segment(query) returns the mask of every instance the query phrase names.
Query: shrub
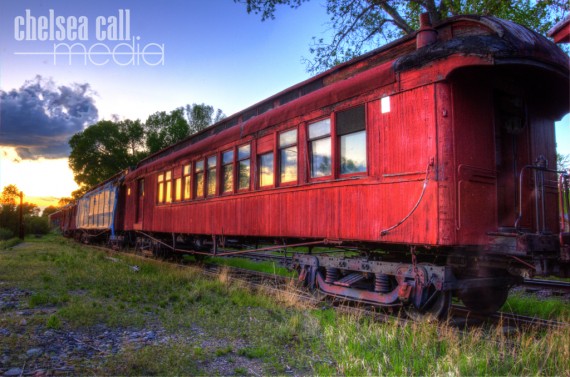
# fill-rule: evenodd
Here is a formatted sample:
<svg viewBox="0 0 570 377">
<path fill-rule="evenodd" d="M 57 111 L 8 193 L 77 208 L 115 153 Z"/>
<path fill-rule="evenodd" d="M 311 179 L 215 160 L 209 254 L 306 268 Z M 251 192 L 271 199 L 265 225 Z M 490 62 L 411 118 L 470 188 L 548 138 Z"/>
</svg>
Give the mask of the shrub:
<svg viewBox="0 0 570 377">
<path fill-rule="evenodd" d="M 25 217 L 25 230 L 27 234 L 46 234 L 50 231 L 47 217 L 31 216 Z"/>
<path fill-rule="evenodd" d="M 0 240 L 7 240 L 13 237 L 14 237 L 14 233 L 9 229 L 4 228 L 0 228 Z"/>
</svg>

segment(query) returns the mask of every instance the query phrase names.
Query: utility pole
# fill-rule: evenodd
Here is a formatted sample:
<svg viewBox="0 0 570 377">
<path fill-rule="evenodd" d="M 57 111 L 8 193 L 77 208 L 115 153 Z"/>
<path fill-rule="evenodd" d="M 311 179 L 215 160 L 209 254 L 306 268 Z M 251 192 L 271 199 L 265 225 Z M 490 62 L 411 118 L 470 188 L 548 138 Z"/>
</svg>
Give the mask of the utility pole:
<svg viewBox="0 0 570 377">
<path fill-rule="evenodd" d="M 20 197 L 19 216 L 19 238 L 23 240 L 24 238 L 24 233 L 23 214 L 23 193 L 21 190 L 19 196 Z"/>
</svg>

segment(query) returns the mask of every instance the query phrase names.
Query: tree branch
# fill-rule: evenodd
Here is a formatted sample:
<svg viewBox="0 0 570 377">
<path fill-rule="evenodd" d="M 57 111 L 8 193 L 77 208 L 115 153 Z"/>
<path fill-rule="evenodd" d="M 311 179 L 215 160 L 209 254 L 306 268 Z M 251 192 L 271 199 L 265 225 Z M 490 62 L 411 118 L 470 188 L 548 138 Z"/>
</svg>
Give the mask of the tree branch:
<svg viewBox="0 0 570 377">
<path fill-rule="evenodd" d="M 410 26 L 403 18 L 398 12 L 395 8 L 388 4 L 388 0 L 367 0 L 373 5 L 378 6 L 386 12 L 393 19 L 396 26 L 408 34 L 414 32 L 414 29 L 410 27 Z"/>
</svg>

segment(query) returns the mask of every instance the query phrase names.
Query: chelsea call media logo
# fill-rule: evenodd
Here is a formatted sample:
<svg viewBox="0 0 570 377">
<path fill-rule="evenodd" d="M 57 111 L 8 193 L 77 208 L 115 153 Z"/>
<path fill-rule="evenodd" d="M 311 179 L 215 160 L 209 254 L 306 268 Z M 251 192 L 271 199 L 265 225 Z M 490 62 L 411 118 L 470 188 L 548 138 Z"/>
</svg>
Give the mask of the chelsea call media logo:
<svg viewBox="0 0 570 377">
<path fill-rule="evenodd" d="M 45 42 L 50 45 L 50 50 L 36 51 L 25 51 L 15 52 L 15 55 L 34 55 L 53 56 L 53 64 L 63 63 L 102 66 L 113 64 L 124 66 L 137 66 L 144 65 L 153 66 L 164 65 L 165 59 L 165 44 L 153 43 L 144 43 L 140 36 L 136 36 L 131 33 L 131 9 L 119 9 L 116 14 L 91 18 L 84 16 L 67 16 L 57 15 L 54 9 L 49 9 L 48 15 L 34 15 L 30 9 L 26 9 L 23 15 L 14 17 L 14 39 L 19 42 Z"/>
</svg>

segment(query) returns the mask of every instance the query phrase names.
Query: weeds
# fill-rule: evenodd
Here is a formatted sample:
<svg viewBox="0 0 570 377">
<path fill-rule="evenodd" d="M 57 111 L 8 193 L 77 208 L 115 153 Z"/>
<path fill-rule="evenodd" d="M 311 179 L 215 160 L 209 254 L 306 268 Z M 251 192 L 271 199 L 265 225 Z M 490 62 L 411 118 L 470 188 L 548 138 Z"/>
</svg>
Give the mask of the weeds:
<svg viewBox="0 0 570 377">
<path fill-rule="evenodd" d="M 109 328 L 158 328 L 167 335 L 158 342 L 139 347 L 124 346 L 115 354 L 110 353 L 100 362 L 87 361 L 75 371 L 82 374 L 127 375 L 211 375 L 210 368 L 223 358 L 226 369 L 217 369 L 212 373 L 251 375 L 251 365 L 256 366 L 257 373 L 267 375 L 288 373 L 291 367 L 296 374 L 350 375 L 570 375 L 569 329 L 546 331 L 527 331 L 475 328 L 463 331 L 445 324 L 402 324 L 396 321 L 378 323 L 367 317 L 340 314 L 331 309 L 316 309 L 298 298 L 296 285 L 292 283 L 288 291 L 277 295 L 254 291 L 233 280 L 223 271 L 217 279 L 206 278 L 195 269 L 178 267 L 122 255 L 109 259 L 104 253 L 71 243 L 59 237 L 49 236 L 42 240 L 26 242 L 21 248 L 0 252 L 0 292 L 17 287 L 22 294 L 18 308 L 4 310 L 0 320 L 0 329 L 9 329 L 10 336 L 0 337 L 0 350 L 5 353 L 15 349 L 22 353 L 22 347 L 33 347 L 33 337 L 24 345 L 18 340 L 20 335 L 50 329 L 60 332 L 94 328 L 102 324 Z M 28 320 L 28 325 L 23 329 L 12 313 L 27 308 L 50 309 Z M 545 309 L 550 316 L 563 316 L 567 321 L 568 304 L 561 301 L 557 309 Z M 509 306 L 515 310 L 517 299 L 509 298 Z M 527 308 L 539 305 L 526 303 Z"/>
<path fill-rule="evenodd" d="M 567 321 L 570 320 L 570 306 L 567 300 L 560 298 L 551 297 L 547 298 L 538 298 L 535 296 L 526 295 L 520 292 L 511 293 L 502 310 L 505 311 L 535 317 L 549 319 L 558 319 Z"/>
</svg>

